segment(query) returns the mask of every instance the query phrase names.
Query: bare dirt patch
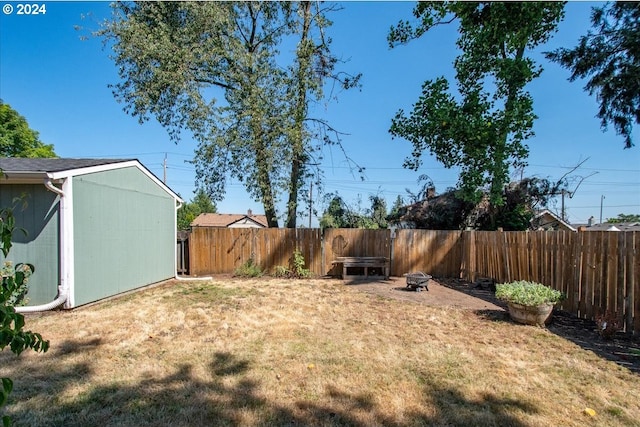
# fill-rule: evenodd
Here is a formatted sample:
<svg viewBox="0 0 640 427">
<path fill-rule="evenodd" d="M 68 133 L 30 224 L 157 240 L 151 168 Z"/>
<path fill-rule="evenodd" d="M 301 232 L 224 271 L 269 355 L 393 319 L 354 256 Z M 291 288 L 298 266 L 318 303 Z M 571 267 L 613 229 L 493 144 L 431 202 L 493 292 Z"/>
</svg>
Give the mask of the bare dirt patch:
<svg viewBox="0 0 640 427">
<path fill-rule="evenodd" d="M 483 293 L 479 290 L 473 293 L 466 293 L 452 286 L 455 282 L 450 280 L 438 279 L 433 279 L 428 282 L 428 290 L 418 292 L 407 288 L 405 277 L 392 277 L 388 280 L 372 281 L 356 281 L 344 282 L 349 286 L 361 291 L 395 299 L 440 307 L 452 307 L 471 310 L 489 310 L 499 312 L 505 312 L 504 305 L 497 300 L 491 297 L 489 292 Z M 468 290 L 472 290 L 470 285 Z"/>
</svg>

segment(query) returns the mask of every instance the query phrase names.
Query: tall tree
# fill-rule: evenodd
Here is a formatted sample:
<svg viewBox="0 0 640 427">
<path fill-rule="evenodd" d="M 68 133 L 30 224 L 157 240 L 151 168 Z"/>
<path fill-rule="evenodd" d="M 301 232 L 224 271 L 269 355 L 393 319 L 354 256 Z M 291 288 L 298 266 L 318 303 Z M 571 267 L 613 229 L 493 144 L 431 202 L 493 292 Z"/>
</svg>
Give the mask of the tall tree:
<svg viewBox="0 0 640 427">
<path fill-rule="evenodd" d="M 270 227 L 278 227 L 273 180 L 278 178 L 284 160 L 276 157 L 283 151 L 277 148 L 283 141 L 278 112 L 282 111 L 283 73 L 274 60 L 278 43 L 288 27 L 280 14 L 288 12 L 286 5 L 268 2 L 145 2 L 113 3 L 114 13 L 112 20 L 104 23 L 98 35 L 113 43 L 114 58 L 123 82 L 114 85 L 116 99 L 124 103 L 126 111 L 144 121 L 152 114 L 165 127 L 174 141 L 178 141 L 183 130 L 188 129 L 199 143 L 195 161 L 197 178 L 215 201 L 223 198 L 227 175 L 244 183 L 251 196 L 262 201 Z"/>
<path fill-rule="evenodd" d="M 413 10 L 418 22 L 414 24 L 404 20 L 391 29 L 388 38 L 391 48 L 422 36 L 435 26 L 455 22 L 459 23 L 459 37 L 456 44 L 461 53 L 454 62 L 458 93 L 451 93 L 449 83 L 444 77 L 426 81 L 423 85 L 421 95 L 408 116 L 401 109 L 393 119 L 390 132 L 393 136 L 408 139 L 413 145 L 412 155 L 405 160 L 404 167 L 416 170 L 420 167 L 423 152 L 428 150 L 447 168 L 458 166 L 461 170 L 458 184 L 465 200 L 477 202 L 483 197 L 482 187 L 488 187 L 492 206 L 504 205 L 504 187 L 508 181 L 510 166 L 523 165 L 529 152 L 524 140 L 533 135 L 533 99 L 524 87 L 543 71 L 526 55 L 528 51 L 547 41 L 563 17 L 564 4 L 556 2 L 420 2 Z"/>
<path fill-rule="evenodd" d="M 215 203 L 212 202 L 210 198 L 203 189 L 199 189 L 191 202 L 185 203 L 177 212 L 177 224 L 178 230 L 188 230 L 191 224 L 196 217 L 202 213 L 216 213 L 217 209 Z"/>
<path fill-rule="evenodd" d="M 319 147 L 311 144 L 313 137 L 323 142 L 332 143 L 336 142 L 327 137 L 327 131 L 333 131 L 330 125 L 321 119 L 310 117 L 309 108 L 312 102 L 320 100 L 324 97 L 324 85 L 329 81 L 336 82 L 341 89 L 347 89 L 359 86 L 360 75 L 352 75 L 335 71 L 338 60 L 330 51 L 330 40 L 326 36 L 326 30 L 332 23 L 326 18 L 326 14 L 337 10 L 335 6 L 323 6 L 320 2 L 300 1 L 295 4 L 295 31 L 299 36 L 294 64 L 289 69 L 289 89 L 287 98 L 290 104 L 291 125 L 289 135 L 291 151 L 291 167 L 289 177 L 286 228 L 296 228 L 299 193 L 305 179 L 311 179 L 313 175 L 309 169 L 320 159 L 314 157 L 318 152 Z M 314 129 L 320 128 L 319 135 Z"/>
<path fill-rule="evenodd" d="M 9 105 L 0 100 L 0 157 L 52 158 L 56 156 L 52 145 L 46 144 L 40 141 L 38 132 L 30 128 L 26 119 L 16 111 Z"/>
<path fill-rule="evenodd" d="M 390 222 L 395 222 L 400 219 L 402 209 L 405 205 L 404 201 L 402 197 L 403 196 L 398 195 L 392 206 L 388 216 L 387 217 L 387 221 Z"/>
<path fill-rule="evenodd" d="M 97 34 L 111 44 L 122 81 L 113 87 L 116 98 L 127 105 L 124 110 L 143 121 L 153 116 L 168 129 L 170 137 L 177 142 L 183 131 L 188 130 L 198 142 L 195 158 L 196 178 L 215 202 L 224 199 L 227 180 L 232 178 L 241 182 L 256 201 L 261 201 L 270 227 L 278 227 L 277 203 L 282 195 L 288 195 L 287 225 L 294 226 L 300 189 L 311 157 L 310 134 L 305 126 L 311 94 L 322 95 L 318 88 L 333 69 L 334 59 L 317 68 L 320 58 L 329 59 L 327 44 L 314 42 L 313 28 L 320 29 L 328 25 L 320 10 L 312 13 L 311 3 L 267 2 L 119 2 L 114 4 L 113 19 L 105 23 Z M 297 35 L 300 41 L 292 65 L 287 56 L 278 50 Z"/>
<path fill-rule="evenodd" d="M 374 224 L 379 228 L 383 229 L 387 228 L 388 224 L 387 216 L 388 216 L 386 204 L 386 200 L 380 196 L 376 195 L 377 196 L 370 196 L 371 206 L 371 219 Z"/>
<path fill-rule="evenodd" d="M 386 201 L 382 198 L 378 196 L 370 196 L 370 200 L 372 204 L 370 209 L 363 209 L 360 198 L 357 200 L 357 206 L 353 207 L 350 206 L 336 193 L 324 196 L 328 203 L 327 207 L 324 211 L 320 221 L 320 228 L 354 228 L 377 229 L 387 227 L 387 222 Z"/>
<path fill-rule="evenodd" d="M 600 105 L 597 115 L 601 120 L 601 125 L 604 131 L 612 123 L 617 133 L 624 138 L 626 148 L 633 147 L 632 132 L 633 124 L 640 124 L 640 49 L 640 3 L 618 1 L 593 8 L 591 18 L 593 30 L 581 37 L 577 46 L 571 49 L 561 48 L 546 54 L 549 59 L 559 63 L 571 71 L 570 82 L 583 77 L 589 79 L 584 88 L 591 95 L 595 94 Z"/>
<path fill-rule="evenodd" d="M 330 199 L 328 205 L 319 221 L 321 228 L 344 228 L 348 227 L 348 218 L 349 210 L 341 197 L 336 194 L 333 194 L 328 196 Z"/>
</svg>

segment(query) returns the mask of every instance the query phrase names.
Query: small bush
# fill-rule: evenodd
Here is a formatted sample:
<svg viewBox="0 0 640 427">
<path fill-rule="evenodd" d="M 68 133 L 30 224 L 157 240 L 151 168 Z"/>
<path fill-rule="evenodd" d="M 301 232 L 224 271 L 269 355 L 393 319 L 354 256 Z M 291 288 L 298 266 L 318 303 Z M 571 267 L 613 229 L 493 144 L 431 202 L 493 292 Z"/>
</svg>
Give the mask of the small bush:
<svg viewBox="0 0 640 427">
<path fill-rule="evenodd" d="M 305 261 L 304 257 L 300 251 L 296 250 L 293 255 L 291 261 L 292 267 L 292 273 L 294 277 L 301 278 L 306 278 L 312 275 L 311 271 L 305 267 Z"/>
<path fill-rule="evenodd" d="M 284 266 L 279 265 L 275 267 L 274 272 L 274 276 L 282 278 L 283 277 L 290 277 L 291 272 L 288 268 Z"/>
<path fill-rule="evenodd" d="M 308 278 L 312 276 L 312 273 L 309 269 L 305 268 L 305 261 L 304 257 L 300 251 L 296 250 L 290 259 L 290 268 L 283 266 L 276 266 L 274 270 L 274 276 L 282 278 Z"/>
<path fill-rule="evenodd" d="M 497 284 L 495 296 L 501 300 L 525 306 L 535 306 L 547 303 L 554 304 L 562 300 L 563 296 L 561 292 L 539 283 L 524 281 L 515 281 L 509 283 Z"/>
<path fill-rule="evenodd" d="M 234 275 L 241 277 L 259 277 L 263 275 L 263 273 L 259 266 L 256 264 L 252 258 L 248 260 L 234 271 Z"/>
</svg>

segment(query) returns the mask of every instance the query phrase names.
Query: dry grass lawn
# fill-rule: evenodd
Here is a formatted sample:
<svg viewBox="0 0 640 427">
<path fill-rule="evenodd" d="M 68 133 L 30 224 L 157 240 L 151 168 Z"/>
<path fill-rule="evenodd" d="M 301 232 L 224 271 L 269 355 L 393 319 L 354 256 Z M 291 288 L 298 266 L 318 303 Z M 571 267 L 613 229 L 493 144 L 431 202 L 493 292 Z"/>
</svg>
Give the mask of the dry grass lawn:
<svg viewBox="0 0 640 427">
<path fill-rule="evenodd" d="M 17 426 L 252 426 L 265 425 L 336 426 L 640 426 L 640 376 L 543 329 L 490 319 L 460 308 L 428 306 L 364 293 L 337 280 L 218 279 L 208 283 L 174 282 L 73 311 L 30 316 L 26 328 L 42 333 L 52 343 L 48 354 L 25 353 L 17 358 L 7 351 L 0 353 L 0 375 L 13 378 L 16 384 L 7 409 Z M 593 408 L 595 415 L 585 414 L 585 408 Z"/>
</svg>

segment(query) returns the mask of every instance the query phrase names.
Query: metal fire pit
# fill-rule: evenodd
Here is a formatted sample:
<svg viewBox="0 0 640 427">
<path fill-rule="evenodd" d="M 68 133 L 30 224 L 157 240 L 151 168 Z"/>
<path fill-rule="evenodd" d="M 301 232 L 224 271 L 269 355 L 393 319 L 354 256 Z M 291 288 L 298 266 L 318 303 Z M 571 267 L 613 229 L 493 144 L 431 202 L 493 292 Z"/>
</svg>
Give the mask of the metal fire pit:
<svg viewBox="0 0 640 427">
<path fill-rule="evenodd" d="M 408 289 L 418 292 L 422 291 L 422 287 L 423 288 L 428 291 L 428 282 L 433 277 L 422 272 L 411 273 L 405 274 L 407 286 Z"/>
</svg>

